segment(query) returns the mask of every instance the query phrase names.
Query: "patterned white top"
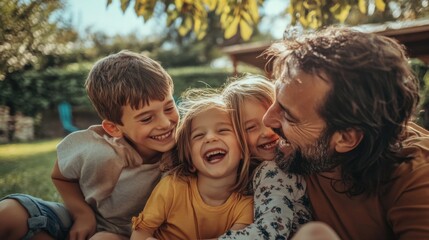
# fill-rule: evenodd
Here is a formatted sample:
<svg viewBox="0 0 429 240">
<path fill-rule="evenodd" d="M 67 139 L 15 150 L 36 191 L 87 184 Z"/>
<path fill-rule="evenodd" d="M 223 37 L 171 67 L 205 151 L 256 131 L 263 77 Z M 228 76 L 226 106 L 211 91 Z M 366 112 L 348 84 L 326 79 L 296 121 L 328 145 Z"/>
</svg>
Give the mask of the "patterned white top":
<svg viewBox="0 0 429 240">
<path fill-rule="evenodd" d="M 306 194 L 306 183 L 302 176 L 286 173 L 281 170 L 274 161 L 265 161 L 258 166 L 253 180 L 254 196 L 254 223 L 241 230 L 233 231 L 229 230 L 218 239 L 241 239 L 245 240 L 252 239 L 290 239 L 300 226 L 312 220 L 311 208 L 309 200 Z"/>
</svg>

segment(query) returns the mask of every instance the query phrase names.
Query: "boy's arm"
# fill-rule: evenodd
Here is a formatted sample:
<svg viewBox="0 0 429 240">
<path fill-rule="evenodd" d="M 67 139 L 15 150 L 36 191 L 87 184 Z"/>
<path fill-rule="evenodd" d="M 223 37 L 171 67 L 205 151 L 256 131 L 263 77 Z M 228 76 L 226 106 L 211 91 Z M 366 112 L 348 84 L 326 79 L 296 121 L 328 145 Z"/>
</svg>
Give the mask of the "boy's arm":
<svg viewBox="0 0 429 240">
<path fill-rule="evenodd" d="M 90 206 L 86 203 L 83 195 L 80 188 L 78 181 L 71 180 L 64 177 L 61 173 L 58 166 L 58 160 L 56 160 L 52 172 L 51 177 L 54 184 L 56 188 L 60 194 L 63 200 L 66 207 L 70 213 L 74 221 L 71 229 L 69 233 L 69 240 L 79 239 L 87 239 L 91 237 L 95 233 L 96 229 L 96 222 L 95 215 L 93 211 Z"/>
</svg>

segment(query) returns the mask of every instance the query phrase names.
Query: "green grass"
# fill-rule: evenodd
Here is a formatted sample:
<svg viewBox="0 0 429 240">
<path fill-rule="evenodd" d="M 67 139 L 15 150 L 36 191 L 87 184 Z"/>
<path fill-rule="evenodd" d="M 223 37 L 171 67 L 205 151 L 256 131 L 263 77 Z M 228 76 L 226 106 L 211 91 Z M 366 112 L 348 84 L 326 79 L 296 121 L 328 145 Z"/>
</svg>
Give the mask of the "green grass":
<svg viewBox="0 0 429 240">
<path fill-rule="evenodd" d="M 52 167 L 56 158 L 56 145 L 59 143 L 60 139 L 37 141 L 27 143 L 19 143 L 0 145 L 0 197 L 4 196 L 11 193 L 26 193 L 46 200 L 55 201 L 60 201 L 60 197 L 52 183 L 50 176 Z"/>
</svg>

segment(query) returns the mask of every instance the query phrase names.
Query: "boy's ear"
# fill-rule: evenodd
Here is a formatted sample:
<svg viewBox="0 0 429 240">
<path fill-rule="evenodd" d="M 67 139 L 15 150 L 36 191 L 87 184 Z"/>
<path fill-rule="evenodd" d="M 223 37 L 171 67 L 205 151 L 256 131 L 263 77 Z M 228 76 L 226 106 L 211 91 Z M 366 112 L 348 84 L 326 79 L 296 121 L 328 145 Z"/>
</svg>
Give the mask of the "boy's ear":
<svg viewBox="0 0 429 240">
<path fill-rule="evenodd" d="M 334 133 L 334 135 L 332 139 L 334 142 L 334 144 L 336 152 L 343 153 L 348 152 L 352 150 L 356 147 L 357 147 L 363 138 L 364 135 L 362 131 L 358 129 L 352 128 L 350 128 L 343 131 L 339 131 Z"/>
<path fill-rule="evenodd" d="M 122 131 L 118 128 L 116 124 L 108 120 L 103 120 L 102 122 L 102 126 L 103 128 L 110 136 L 120 138 L 123 136 Z"/>
</svg>

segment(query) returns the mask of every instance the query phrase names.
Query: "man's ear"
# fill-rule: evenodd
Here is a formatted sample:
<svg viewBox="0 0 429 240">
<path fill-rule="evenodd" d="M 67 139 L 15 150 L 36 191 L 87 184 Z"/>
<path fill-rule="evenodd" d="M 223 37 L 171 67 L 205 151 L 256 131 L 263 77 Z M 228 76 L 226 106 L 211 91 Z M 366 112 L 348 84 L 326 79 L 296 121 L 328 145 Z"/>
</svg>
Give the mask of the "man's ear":
<svg viewBox="0 0 429 240">
<path fill-rule="evenodd" d="M 102 122 L 102 126 L 103 128 L 110 136 L 119 138 L 123 137 L 123 135 L 122 131 L 118 128 L 116 124 L 108 120 L 103 120 Z"/>
<path fill-rule="evenodd" d="M 363 138 L 364 135 L 362 131 L 358 129 L 353 128 L 349 128 L 343 131 L 338 131 L 334 133 L 333 139 L 336 152 L 343 153 L 348 152 L 356 148 Z"/>
</svg>

